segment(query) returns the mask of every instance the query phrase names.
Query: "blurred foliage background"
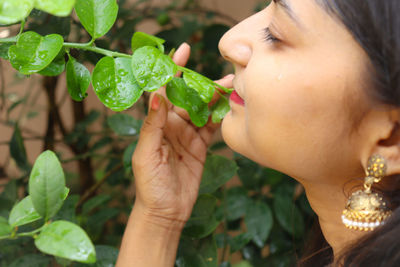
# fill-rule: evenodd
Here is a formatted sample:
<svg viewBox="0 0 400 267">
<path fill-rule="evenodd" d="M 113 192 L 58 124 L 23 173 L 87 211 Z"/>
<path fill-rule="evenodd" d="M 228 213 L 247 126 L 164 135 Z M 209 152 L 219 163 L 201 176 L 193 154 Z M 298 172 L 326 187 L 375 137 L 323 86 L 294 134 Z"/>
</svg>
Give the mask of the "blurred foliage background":
<svg viewBox="0 0 400 267">
<path fill-rule="evenodd" d="M 28 90 L 22 95 L 5 86 L 3 65 L 8 63 L 0 61 L 1 125 L 13 129 L 12 140 L 0 141 L 1 154 L 6 155 L 0 165 L 0 216 L 7 218 L 13 205 L 27 194 L 27 182 L 33 162 L 28 156 L 25 143 L 30 140 L 40 140 L 43 151 L 49 149 L 57 153 L 67 172 L 67 183 L 71 190 L 71 194 L 58 214 L 57 219 L 69 220 L 82 226 L 96 245 L 98 261 L 94 266 L 114 266 L 124 228 L 134 200 L 133 184 L 134 180 L 130 162 L 140 130 L 141 122 L 147 111 L 147 95 L 129 111 L 116 114 L 101 108 L 94 109 L 85 102 L 73 102 L 66 93 L 63 77 L 24 77 L 16 73 L 12 84 L 22 83 L 26 79 L 32 79 L 46 96 L 45 106 L 37 102 L 38 90 Z M 175 266 L 219 266 L 224 267 L 293 266 L 300 253 L 315 217 L 306 199 L 303 188 L 292 179 L 283 174 L 263 167 L 229 150 L 223 142 L 216 138 L 215 144 L 211 147 L 203 177 L 205 181 L 191 219 L 184 231 Z M 166 51 L 177 47 L 183 42 L 188 42 L 192 47 L 192 54 L 188 66 L 213 79 L 217 79 L 233 70 L 219 55 L 218 43 L 223 34 L 238 21 L 227 15 L 204 8 L 197 0 L 177 0 L 160 7 L 152 5 L 150 1 L 138 1 L 133 4 L 124 0 L 120 0 L 118 21 L 110 32 L 102 39 L 96 41 L 96 46 L 123 52 L 129 52 L 131 37 L 138 25 L 145 21 L 158 24 L 159 30 L 156 35 L 166 40 Z M 0 266 L 84 266 L 79 264 L 41 254 L 34 248 L 32 239 L 0 240 Z M 85 42 L 90 39 L 74 16 L 63 18 L 55 17 L 35 10 L 28 20 L 28 28 L 41 34 L 60 33 L 70 42 Z M 71 50 L 72 55 L 90 68 L 98 61 L 98 54 Z M 47 119 L 44 134 L 39 134 L 25 126 L 44 114 Z M 70 114 L 65 114 L 61 107 L 66 102 L 71 102 Z M 261 1 L 254 11 L 262 9 L 268 5 L 268 1 Z M 19 170 L 8 172 L 10 165 L 14 166 Z M 27 231 L 36 225 L 26 225 Z M 0 45 L 0 56 L 5 54 Z M 216 155 L 229 156 L 229 160 Z M 228 181 L 223 187 L 219 184 Z"/>
</svg>

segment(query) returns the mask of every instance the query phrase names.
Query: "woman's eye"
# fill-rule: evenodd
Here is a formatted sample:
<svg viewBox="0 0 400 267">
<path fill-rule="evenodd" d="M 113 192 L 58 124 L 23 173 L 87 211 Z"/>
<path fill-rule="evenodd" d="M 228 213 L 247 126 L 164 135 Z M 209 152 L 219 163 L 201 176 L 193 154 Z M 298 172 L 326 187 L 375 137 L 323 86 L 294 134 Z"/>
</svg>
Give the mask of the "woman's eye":
<svg viewBox="0 0 400 267">
<path fill-rule="evenodd" d="M 265 41 L 274 43 L 276 42 L 280 42 L 280 40 L 273 35 L 270 30 L 268 26 L 267 28 L 264 29 L 265 36 L 264 39 Z"/>
</svg>

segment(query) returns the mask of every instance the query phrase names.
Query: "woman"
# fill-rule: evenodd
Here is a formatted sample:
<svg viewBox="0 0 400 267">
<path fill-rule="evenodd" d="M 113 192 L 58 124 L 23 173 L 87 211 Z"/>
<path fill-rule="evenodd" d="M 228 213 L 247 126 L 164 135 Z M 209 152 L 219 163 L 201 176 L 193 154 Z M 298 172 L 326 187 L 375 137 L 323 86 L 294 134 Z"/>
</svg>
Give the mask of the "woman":
<svg viewBox="0 0 400 267">
<path fill-rule="evenodd" d="M 400 111 L 400 89 L 398 68 L 400 63 L 400 2 L 396 0 L 275 0 L 267 8 L 245 20 L 229 31 L 220 42 L 220 53 L 235 66 L 235 75 L 230 75 L 219 81 L 222 85 L 235 88 L 230 101 L 232 109 L 221 124 L 224 141 L 234 150 L 263 165 L 285 173 L 299 181 L 304 186 L 310 204 L 318 216 L 323 235 L 333 252 L 333 265 L 356 266 L 400 266 L 398 233 L 400 213 L 396 206 L 395 194 L 387 194 L 389 207 L 394 211 L 389 220 L 365 225 L 365 231 L 346 228 L 353 225 L 341 214 L 354 188 L 363 188 L 363 179 L 369 172 L 368 158 L 378 154 L 385 176 L 377 186 L 384 192 L 398 189 L 397 180 L 392 176 L 400 174 L 400 133 L 399 129 Z M 117 266 L 173 266 L 181 230 L 189 217 L 197 195 L 207 146 L 218 126 L 211 123 L 200 129 L 193 127 L 185 113 L 170 104 L 161 92 L 152 96 L 150 112 L 144 124 L 133 160 L 137 193 L 135 204 L 126 229 Z M 176 53 L 174 60 L 183 66 L 189 57 L 189 47 L 184 43 Z M 379 177 L 370 181 L 374 191 Z M 320 261 L 320 267 L 327 263 Z"/>
</svg>

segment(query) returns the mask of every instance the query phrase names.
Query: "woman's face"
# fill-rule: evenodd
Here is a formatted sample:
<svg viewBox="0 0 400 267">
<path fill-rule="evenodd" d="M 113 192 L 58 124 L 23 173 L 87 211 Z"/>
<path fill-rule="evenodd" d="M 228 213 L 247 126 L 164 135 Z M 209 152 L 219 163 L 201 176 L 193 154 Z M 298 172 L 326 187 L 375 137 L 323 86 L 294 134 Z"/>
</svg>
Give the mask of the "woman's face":
<svg viewBox="0 0 400 267">
<path fill-rule="evenodd" d="M 238 152 L 265 166 L 278 170 L 300 180 L 322 179 L 333 175 L 352 175 L 362 171 L 357 153 L 361 142 L 354 125 L 366 109 L 366 97 L 362 85 L 363 75 L 367 60 L 367 56 L 343 25 L 326 12 L 315 0 L 282 0 L 272 2 L 267 8 L 243 21 L 228 32 L 220 41 L 220 51 L 225 58 L 234 64 L 235 70 L 234 88 L 238 96 L 233 95 L 230 102 L 232 109 L 223 121 L 222 129 L 224 138 L 228 145 Z"/>
</svg>

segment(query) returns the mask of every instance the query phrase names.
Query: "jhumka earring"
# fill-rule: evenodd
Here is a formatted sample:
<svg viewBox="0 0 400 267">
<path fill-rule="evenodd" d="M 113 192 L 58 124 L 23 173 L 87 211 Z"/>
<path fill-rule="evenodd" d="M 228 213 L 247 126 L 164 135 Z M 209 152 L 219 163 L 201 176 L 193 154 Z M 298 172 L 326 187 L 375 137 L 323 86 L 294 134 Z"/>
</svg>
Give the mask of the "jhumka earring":
<svg viewBox="0 0 400 267">
<path fill-rule="evenodd" d="M 387 165 L 385 159 L 379 155 L 374 155 L 369 158 L 364 183 L 364 189 L 354 192 L 349 199 L 342 214 L 342 221 L 347 228 L 365 231 L 369 231 L 373 230 L 377 227 L 384 224 L 385 220 L 391 215 L 391 212 L 380 194 L 372 192 L 371 188 L 373 183 L 378 183 L 386 174 Z"/>
</svg>

